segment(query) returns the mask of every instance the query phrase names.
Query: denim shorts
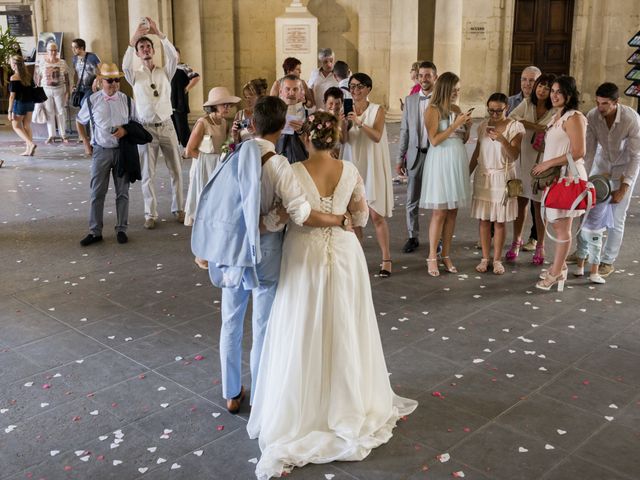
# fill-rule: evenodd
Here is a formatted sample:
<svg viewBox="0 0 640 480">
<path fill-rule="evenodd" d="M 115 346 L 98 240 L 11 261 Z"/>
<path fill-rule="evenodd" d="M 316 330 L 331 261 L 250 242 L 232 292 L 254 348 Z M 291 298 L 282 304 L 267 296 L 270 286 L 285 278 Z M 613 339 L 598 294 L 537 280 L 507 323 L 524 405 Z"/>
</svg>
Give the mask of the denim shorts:
<svg viewBox="0 0 640 480">
<path fill-rule="evenodd" d="M 29 112 L 33 112 L 34 108 L 34 102 L 26 102 L 19 100 L 15 100 L 13 104 L 13 113 L 17 115 L 23 116 Z"/>
</svg>

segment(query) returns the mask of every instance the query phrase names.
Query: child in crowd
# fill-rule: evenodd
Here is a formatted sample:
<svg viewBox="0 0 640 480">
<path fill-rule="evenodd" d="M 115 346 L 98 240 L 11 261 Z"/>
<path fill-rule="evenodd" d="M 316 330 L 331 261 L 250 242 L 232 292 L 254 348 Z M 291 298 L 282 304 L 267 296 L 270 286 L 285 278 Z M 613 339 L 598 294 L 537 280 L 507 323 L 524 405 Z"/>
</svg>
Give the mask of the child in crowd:
<svg viewBox="0 0 640 480">
<path fill-rule="evenodd" d="M 575 276 L 583 276 L 585 263 L 588 259 L 591 266 L 590 271 L 589 279 L 591 283 L 602 284 L 607 282 L 598 272 L 601 254 L 603 234 L 606 229 L 613 226 L 613 213 L 609 199 L 595 205 L 592 209 L 587 212 L 587 217 L 577 239 L 576 262 L 576 270 L 573 272 Z"/>
</svg>

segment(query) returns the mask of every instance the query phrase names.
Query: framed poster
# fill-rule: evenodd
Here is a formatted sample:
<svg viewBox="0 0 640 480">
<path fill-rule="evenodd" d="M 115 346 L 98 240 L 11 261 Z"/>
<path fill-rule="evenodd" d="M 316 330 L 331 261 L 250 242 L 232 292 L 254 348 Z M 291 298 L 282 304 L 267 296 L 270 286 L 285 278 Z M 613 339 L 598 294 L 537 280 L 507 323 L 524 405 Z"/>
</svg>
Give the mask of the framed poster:
<svg viewBox="0 0 640 480">
<path fill-rule="evenodd" d="M 63 53 L 62 44 L 63 36 L 63 32 L 41 32 L 38 37 L 37 52 L 37 58 L 40 58 L 46 54 L 46 49 L 48 44 L 53 42 L 57 45 L 59 53 L 60 58 L 64 58 Z"/>
</svg>

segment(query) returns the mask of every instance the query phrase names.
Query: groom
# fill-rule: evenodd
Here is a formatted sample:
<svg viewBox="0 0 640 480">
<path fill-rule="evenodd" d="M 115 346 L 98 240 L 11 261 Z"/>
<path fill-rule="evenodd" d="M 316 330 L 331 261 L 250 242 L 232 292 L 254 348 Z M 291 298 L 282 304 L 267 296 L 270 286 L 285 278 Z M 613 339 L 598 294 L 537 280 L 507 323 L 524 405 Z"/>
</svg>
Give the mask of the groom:
<svg viewBox="0 0 640 480">
<path fill-rule="evenodd" d="M 329 214 L 312 210 L 299 185 L 294 172 L 286 158 L 275 153 L 275 145 L 286 122 L 287 105 L 277 97 L 261 97 L 255 104 L 252 122 L 258 138 L 243 142 L 238 149 L 217 168 L 201 194 L 192 235 L 192 250 L 200 267 L 209 269 L 209 275 L 213 285 L 222 288 L 220 348 L 223 393 L 229 413 L 238 413 L 245 396 L 245 390 L 241 382 L 243 324 L 249 298 L 253 298 L 252 326 L 253 340 L 250 358 L 253 394 L 268 319 L 279 279 L 284 225 L 289 217 L 297 224 L 315 227 L 350 226 L 350 216 Z"/>
</svg>

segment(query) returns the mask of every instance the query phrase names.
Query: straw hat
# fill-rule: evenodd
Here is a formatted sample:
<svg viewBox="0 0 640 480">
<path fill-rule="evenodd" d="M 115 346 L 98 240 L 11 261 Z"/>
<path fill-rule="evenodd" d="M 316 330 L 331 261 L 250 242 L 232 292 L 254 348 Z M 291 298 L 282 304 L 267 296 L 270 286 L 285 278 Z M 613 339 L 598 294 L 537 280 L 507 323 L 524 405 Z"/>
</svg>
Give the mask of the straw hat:
<svg viewBox="0 0 640 480">
<path fill-rule="evenodd" d="M 227 103 L 232 104 L 238 103 L 242 100 L 240 98 L 232 95 L 230 93 L 226 87 L 213 87 L 209 92 L 207 101 L 203 105 L 204 107 L 208 106 L 212 106 L 219 105 Z"/>
<path fill-rule="evenodd" d="M 114 63 L 101 63 L 97 66 L 99 70 L 97 76 L 101 78 L 119 78 L 124 77 L 124 73 L 120 72 L 118 66 Z"/>
</svg>

